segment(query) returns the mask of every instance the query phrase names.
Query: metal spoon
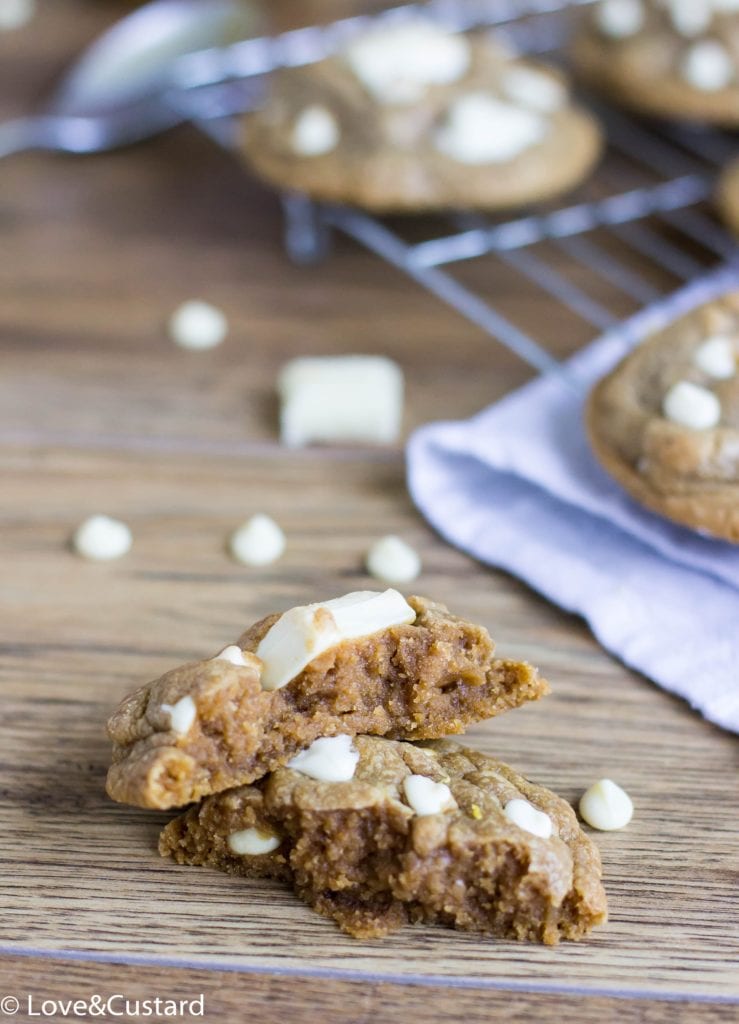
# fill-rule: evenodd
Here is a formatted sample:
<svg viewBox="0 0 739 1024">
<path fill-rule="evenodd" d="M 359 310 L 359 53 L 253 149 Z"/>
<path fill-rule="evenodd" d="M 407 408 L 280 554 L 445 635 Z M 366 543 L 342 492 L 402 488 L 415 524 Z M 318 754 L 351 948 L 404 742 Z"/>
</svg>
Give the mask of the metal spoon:
<svg viewBox="0 0 739 1024">
<path fill-rule="evenodd" d="M 88 153 L 136 142 L 183 122 L 190 114 L 168 88 L 170 68 L 184 55 L 220 46 L 253 33 L 257 25 L 256 13 L 242 0 L 154 0 L 111 27 L 82 56 L 61 83 L 44 113 L 0 124 L 0 157 L 31 149 L 59 150 L 74 153 Z M 205 95 L 200 97 L 200 113 L 204 108 Z"/>
</svg>

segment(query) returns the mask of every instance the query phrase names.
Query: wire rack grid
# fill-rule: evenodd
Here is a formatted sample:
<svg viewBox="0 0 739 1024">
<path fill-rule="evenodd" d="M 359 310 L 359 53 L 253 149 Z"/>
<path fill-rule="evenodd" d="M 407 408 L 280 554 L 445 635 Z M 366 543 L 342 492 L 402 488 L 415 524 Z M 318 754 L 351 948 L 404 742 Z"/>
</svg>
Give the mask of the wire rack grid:
<svg viewBox="0 0 739 1024">
<path fill-rule="evenodd" d="M 591 96 L 585 100 L 600 117 L 609 141 L 606 156 L 594 178 L 567 202 L 504 220 L 462 211 L 434 219 L 429 236 L 419 241 L 407 237 L 415 232 L 352 208 L 316 203 L 297 193 L 283 196 L 286 250 L 295 262 L 313 265 L 329 256 L 331 232 L 339 230 L 400 270 L 540 372 L 562 372 L 562 366 L 541 340 L 514 323 L 496 307 L 496 292 L 488 296 L 461 282 L 450 270 L 467 261 L 486 260 L 485 280 L 494 286 L 502 268 L 512 270 L 599 335 L 617 328 L 622 316 L 613 310 L 627 299 L 635 312 L 720 264 L 739 264 L 739 247 L 713 215 L 709 204 L 719 170 L 737 149 L 730 135 L 706 129 L 643 123 Z M 475 24 L 495 24 L 524 52 L 553 55 L 557 59 L 570 30 L 573 8 L 584 6 L 590 0 L 518 0 L 514 3 L 433 3 L 446 22 L 462 29 Z M 601 296 L 604 280 L 621 300 L 608 305 Z M 561 270 L 561 255 L 579 271 L 574 278 Z M 354 31 L 364 19 L 350 21 Z"/>
</svg>

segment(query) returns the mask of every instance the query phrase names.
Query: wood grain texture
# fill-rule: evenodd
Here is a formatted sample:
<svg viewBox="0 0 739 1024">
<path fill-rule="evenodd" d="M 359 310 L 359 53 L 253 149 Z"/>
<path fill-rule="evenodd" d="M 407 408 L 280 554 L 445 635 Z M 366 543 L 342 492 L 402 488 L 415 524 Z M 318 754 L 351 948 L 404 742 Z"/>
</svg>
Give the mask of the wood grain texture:
<svg viewBox="0 0 739 1024">
<path fill-rule="evenodd" d="M 209 1020 L 383 1021 L 404 1012 L 432 1021 L 529 1020 L 719 1021 L 735 1019 L 739 1000 L 739 814 L 737 742 L 604 654 L 581 622 L 549 606 L 515 580 L 484 568 L 443 544 L 414 512 L 404 487 L 402 450 L 285 452 L 275 441 L 274 378 L 283 360 L 301 353 L 360 351 L 391 353 L 409 377 L 407 429 L 430 418 L 466 416 L 527 379 L 528 371 L 450 311 L 357 248 L 342 242 L 327 267 L 298 271 L 281 254 L 278 203 L 235 164 L 191 131 L 183 130 L 149 145 L 84 161 L 31 154 L 0 164 L 0 355 L 0 686 L 4 707 L 0 728 L 0 992 L 41 991 L 55 998 L 93 991 L 164 992 L 175 984 L 208 994 Z M 589 782 L 608 774 L 633 794 L 637 816 L 625 832 L 600 835 L 612 921 L 585 943 L 552 950 L 489 941 L 432 928 L 407 929 L 383 942 L 360 943 L 344 937 L 278 887 L 175 866 L 158 858 L 155 839 L 165 816 L 112 805 L 102 791 L 109 752 L 102 726 L 123 693 L 183 660 L 213 652 L 266 612 L 369 585 L 361 559 L 373 538 L 396 531 L 421 550 L 425 568 L 417 589 L 490 628 L 501 652 L 535 661 L 554 685 L 547 701 L 472 730 L 470 740 L 574 801 Z M 49 0 L 30 30 L 0 38 L 0 114 L 11 114 L 30 102 L 76 48 L 122 7 L 78 0 Z M 588 340 L 588 329 L 537 296 L 510 270 L 484 282 L 482 266 L 463 271 L 488 287 L 518 323 L 537 325 L 553 350 L 563 353 Z M 210 354 L 185 354 L 169 344 L 162 326 L 174 305 L 196 293 L 223 305 L 234 328 L 226 345 Z M 223 551 L 227 533 L 255 510 L 274 514 L 288 534 L 288 552 L 277 566 L 251 571 L 230 562 Z M 120 516 L 134 528 L 135 550 L 119 563 L 92 566 L 71 555 L 68 538 L 80 519 L 97 510 Z M 630 307 L 602 283 L 602 297 L 624 314 Z"/>
</svg>

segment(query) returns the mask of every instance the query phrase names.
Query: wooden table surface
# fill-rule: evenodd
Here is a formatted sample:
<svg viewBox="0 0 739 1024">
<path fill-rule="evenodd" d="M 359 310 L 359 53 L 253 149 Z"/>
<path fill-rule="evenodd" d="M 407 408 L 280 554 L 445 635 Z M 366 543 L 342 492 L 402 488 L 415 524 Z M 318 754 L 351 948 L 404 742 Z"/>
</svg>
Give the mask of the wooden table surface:
<svg viewBox="0 0 739 1024">
<path fill-rule="evenodd" d="M 407 429 L 433 418 L 467 416 L 524 381 L 529 371 L 452 312 L 349 242 L 339 244 L 329 264 L 312 270 L 291 268 L 281 249 L 278 201 L 194 130 L 183 129 L 143 147 L 86 159 L 27 154 L 0 164 L 0 495 L 0 677 L 2 681 L 0 994 L 56 999 L 122 992 L 130 998 L 204 996 L 207 1021 L 272 1021 L 508 1020 L 730 1021 L 739 1016 L 739 821 L 737 741 L 605 654 L 581 621 L 550 606 L 520 583 L 447 547 L 414 511 L 405 488 L 402 450 L 282 450 L 276 439 L 275 375 L 284 360 L 299 353 L 384 352 L 402 363 L 408 382 Z M 380 942 L 353 942 L 276 886 L 175 866 L 158 858 L 154 843 L 165 816 L 113 805 L 102 791 L 109 749 L 102 729 L 106 716 L 124 692 L 180 662 L 210 652 L 265 612 L 367 586 L 361 556 L 374 537 L 396 531 L 422 551 L 425 569 L 416 589 L 489 626 L 502 652 L 535 661 L 554 686 L 547 701 L 471 730 L 472 741 L 573 801 L 590 781 L 611 775 L 633 795 L 637 814 L 627 830 L 599 836 L 612 919 L 587 941 L 550 950 L 416 926 Z M 8 117 L 33 103 L 81 44 L 121 11 L 122 5 L 79 0 L 47 0 L 30 28 L 0 38 L 0 114 Z M 214 352 L 195 354 L 175 349 L 162 329 L 170 310 L 195 294 L 222 306 L 233 326 L 229 340 Z M 223 552 L 228 531 L 257 510 L 273 514 L 289 536 L 287 554 L 277 565 L 256 571 L 237 566 Z M 86 564 L 67 550 L 69 534 L 83 517 L 100 510 L 127 520 L 136 536 L 132 554 L 113 564 Z M 496 285 L 510 312 L 545 327 L 553 351 L 568 352 L 589 339 L 512 275 Z"/>
</svg>

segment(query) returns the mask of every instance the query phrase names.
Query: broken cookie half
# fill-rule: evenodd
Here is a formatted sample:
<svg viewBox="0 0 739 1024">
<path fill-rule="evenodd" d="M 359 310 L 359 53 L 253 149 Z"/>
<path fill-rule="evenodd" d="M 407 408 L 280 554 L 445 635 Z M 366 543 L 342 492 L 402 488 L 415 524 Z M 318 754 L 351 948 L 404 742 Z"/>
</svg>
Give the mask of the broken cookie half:
<svg viewBox="0 0 739 1024">
<path fill-rule="evenodd" d="M 304 760 L 276 770 L 257 785 L 243 786 L 205 799 L 166 826 L 160 838 L 159 852 L 183 864 L 204 865 L 247 877 L 271 877 L 289 880 L 299 896 L 354 937 L 379 938 L 409 922 L 424 921 L 456 928 L 554 944 L 561 939 L 578 939 L 607 918 L 598 849 L 580 829 L 573 808 L 553 793 L 526 780 L 500 761 L 447 741 L 417 745 L 368 736 L 340 736 L 313 744 Z"/>
<path fill-rule="evenodd" d="M 363 592 L 269 616 L 247 630 L 238 641 L 215 658 L 179 667 L 127 697 L 107 723 L 114 748 L 106 789 L 113 799 L 138 806 L 162 809 L 180 807 L 214 793 L 256 780 L 286 763 L 317 738 L 361 733 L 403 739 L 429 739 L 462 732 L 469 725 L 545 695 L 549 687 L 530 664 L 496 658 L 488 630 L 451 615 L 444 606 L 389 590 L 383 593 Z"/>
</svg>

